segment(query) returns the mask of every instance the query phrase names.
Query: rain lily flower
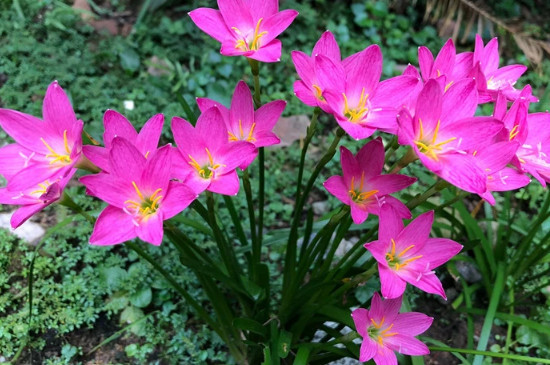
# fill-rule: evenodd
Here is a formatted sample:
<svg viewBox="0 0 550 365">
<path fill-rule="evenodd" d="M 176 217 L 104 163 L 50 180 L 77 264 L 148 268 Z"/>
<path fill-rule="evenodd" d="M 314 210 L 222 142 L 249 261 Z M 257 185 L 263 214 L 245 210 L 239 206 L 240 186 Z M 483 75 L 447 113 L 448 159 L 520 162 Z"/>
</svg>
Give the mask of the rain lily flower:
<svg viewBox="0 0 550 365">
<path fill-rule="evenodd" d="M 161 135 L 164 121 L 164 116 L 160 114 L 155 115 L 149 119 L 138 133 L 128 119 L 121 114 L 113 110 L 107 110 L 104 115 L 104 131 L 103 138 L 105 147 L 87 145 L 83 147 L 83 152 L 88 159 L 98 167 L 105 172 L 109 172 L 109 153 L 113 139 L 118 136 L 124 138 L 133 144 L 142 154 L 147 159 L 151 153 L 157 150 L 158 143 Z"/>
<path fill-rule="evenodd" d="M 89 242 L 95 245 L 109 245 L 121 243 L 138 237 L 142 240 L 157 246 L 161 244 L 163 236 L 163 221 L 172 217 L 184 210 L 197 196 L 193 191 L 180 182 L 171 181 L 172 153 L 170 144 L 159 149 L 156 153 L 148 159 L 126 139 L 116 136 L 111 142 L 111 147 L 109 153 L 109 173 L 102 173 L 84 176 L 80 180 L 86 187 L 89 193 L 103 200 L 109 204 L 99 215 Z"/>
<path fill-rule="evenodd" d="M 263 62 L 279 62 L 281 54 L 281 42 L 275 38 L 287 28 L 298 14 L 296 10 L 284 10 L 279 12 L 278 5 L 278 0 L 252 1 L 240 0 L 218 0 L 218 10 L 207 8 L 201 8 L 191 11 L 189 15 L 194 23 L 203 31 L 221 43 L 221 54 L 228 56 L 234 56 L 243 55 L 248 58 Z"/>
<path fill-rule="evenodd" d="M 355 224 L 360 224 L 365 221 L 369 213 L 379 215 L 381 207 L 386 204 L 393 206 L 402 218 L 411 218 L 410 212 L 404 204 L 388 195 L 407 187 L 415 182 L 416 178 L 395 174 L 381 175 L 384 163 L 384 149 L 382 139 L 378 138 L 368 143 L 360 149 L 356 156 L 343 146 L 340 148 L 343 176 L 332 176 L 323 184 L 326 189 L 343 203 L 351 207 L 351 215 Z"/>
<path fill-rule="evenodd" d="M 516 153 L 518 167 L 532 175 L 536 179 L 546 188 L 546 182 L 550 182 L 550 114 L 548 111 L 541 113 L 527 114 L 527 131 L 526 136 Z"/>
<path fill-rule="evenodd" d="M 177 148 L 180 153 L 179 158 L 182 162 L 178 163 L 179 168 L 173 173 L 197 194 L 205 190 L 226 195 L 236 195 L 239 190 L 239 180 L 235 168 L 252 159 L 255 153 L 255 147 L 252 143 L 244 141 L 228 142 L 228 131 L 225 126 L 223 114 L 216 106 L 208 109 L 199 116 L 195 127 L 182 118 L 176 117 L 172 118 L 172 129 Z"/>
<path fill-rule="evenodd" d="M 0 204 L 13 205 L 21 205 L 13 214 L 10 221 L 12 228 L 17 228 L 33 215 L 53 203 L 59 200 L 62 196 L 63 190 L 76 171 L 73 167 L 69 172 L 61 171 L 40 183 L 35 186 L 25 187 L 21 187 L 21 189 L 16 189 L 12 186 L 13 191 L 6 188 L 0 189 Z"/>
<path fill-rule="evenodd" d="M 313 49 L 311 57 L 300 51 L 292 51 L 291 56 L 297 72 L 300 78 L 294 84 L 294 93 L 303 103 L 309 106 L 318 106 L 329 114 L 331 111 L 323 95 L 325 88 L 316 75 L 317 72 L 316 67 L 315 57 L 319 55 L 327 57 L 336 63 L 340 63 L 341 59 L 340 49 L 333 35 L 330 31 L 325 31 L 315 45 Z M 332 74 L 325 75 L 325 78 L 329 78 L 338 74 Z M 335 79 L 331 84 L 338 83 L 339 79 Z M 341 88 L 345 87 L 342 81 Z"/>
<path fill-rule="evenodd" d="M 403 75 L 379 82 L 382 71 L 382 55 L 380 49 L 377 45 L 372 45 L 364 50 L 347 58 L 341 63 L 335 62 L 329 58 L 321 55 L 315 57 L 317 77 L 325 89 L 322 96 L 326 99 L 327 103 L 338 123 L 352 138 L 359 139 L 368 138 L 378 129 L 390 133 L 396 133 L 397 129 L 396 115 L 406 97 L 412 93 L 419 82 L 416 77 Z"/>
<path fill-rule="evenodd" d="M 486 192 L 486 175 L 476 164 L 472 155 L 467 153 L 483 146 L 501 131 L 503 124 L 493 117 L 473 117 L 477 106 L 477 94 L 475 81 L 466 79 L 455 83 L 444 93 L 438 82 L 430 79 L 425 85 L 418 98 L 414 118 L 404 108 L 398 116 L 399 126 L 399 144 L 409 144 L 425 166 L 439 176 L 456 186 L 467 191 L 480 194 Z"/>
<path fill-rule="evenodd" d="M 376 292 L 371 301 L 371 309 L 358 308 L 351 313 L 357 331 L 363 338 L 359 359 L 362 363 L 373 359 L 376 365 L 398 365 L 395 351 L 403 354 L 415 356 L 429 354 L 429 350 L 426 345 L 414 337 L 426 331 L 432 324 L 433 318 L 418 312 L 399 313 L 402 303 L 402 296 L 392 299 L 382 300 Z"/>
<path fill-rule="evenodd" d="M 473 61 L 474 70 L 473 73 L 477 83 L 479 94 L 479 103 L 484 103 L 496 100 L 499 91 L 503 93 L 508 100 L 514 100 L 519 97 L 520 91 L 514 88 L 515 83 L 527 69 L 526 66 L 517 64 L 506 66 L 499 68 L 498 38 L 493 38 L 485 46 L 481 37 L 478 33 L 476 37 Z M 539 101 L 536 97 L 529 95 L 530 101 Z"/>
<path fill-rule="evenodd" d="M 439 295 L 446 299 L 445 293 L 441 283 L 435 274 L 433 270 L 446 262 L 461 251 L 462 246 L 454 241 L 442 238 L 429 238 L 435 212 L 429 211 L 420 215 L 404 228 L 402 220 L 393 210 L 390 206 L 383 206 L 380 213 L 379 226 L 379 239 L 364 245 L 378 263 L 382 295 L 386 298 L 396 298 L 402 295 L 408 283 L 426 292 Z"/>
<path fill-rule="evenodd" d="M 82 143 L 81 135 L 83 127 L 83 121 L 77 120 L 69 100 L 62 88 L 55 81 L 48 86 L 43 103 L 43 120 L 14 110 L 0 109 L 0 125 L 8 135 L 12 137 L 16 143 L 3 147 L 0 151 L 0 171 L 8 181 L 7 189 L 11 191 L 21 191 L 28 187 L 36 190 L 37 185 L 53 178 L 66 175 L 70 173 L 81 157 Z"/>
<path fill-rule="evenodd" d="M 421 74 L 424 81 L 426 82 L 430 79 L 437 79 L 445 75 L 447 82 L 453 82 L 451 80 L 455 63 L 456 55 L 456 50 L 452 39 L 449 39 L 442 48 L 435 59 L 434 58 L 430 50 L 424 46 L 418 47 L 418 58 Z"/>
<path fill-rule="evenodd" d="M 282 100 L 277 100 L 263 105 L 258 110 L 254 111 L 253 99 L 250 89 L 244 81 L 240 81 L 237 85 L 232 97 L 230 109 L 219 103 L 213 100 L 205 98 L 198 98 L 197 101 L 200 111 L 204 112 L 212 107 L 218 108 L 223 118 L 227 131 L 227 135 L 229 143 L 246 141 L 252 144 L 256 147 L 264 147 L 279 144 L 281 140 L 271 131 L 279 119 L 287 103 Z M 253 161 L 257 154 L 257 149 L 239 167 L 244 170 Z"/>
</svg>

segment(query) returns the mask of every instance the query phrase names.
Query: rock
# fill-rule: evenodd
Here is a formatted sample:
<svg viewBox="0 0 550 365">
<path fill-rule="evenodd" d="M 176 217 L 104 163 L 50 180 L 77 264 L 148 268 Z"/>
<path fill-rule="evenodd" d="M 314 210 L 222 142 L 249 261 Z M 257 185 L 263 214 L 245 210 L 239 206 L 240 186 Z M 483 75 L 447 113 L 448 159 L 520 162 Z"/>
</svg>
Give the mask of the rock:
<svg viewBox="0 0 550 365">
<path fill-rule="evenodd" d="M 356 237 L 351 237 L 349 240 L 343 239 L 340 244 L 335 253 L 336 258 L 337 257 L 341 257 L 345 255 L 352 247 L 356 245 L 360 238 Z"/>
<path fill-rule="evenodd" d="M 465 280 L 469 283 L 474 283 L 478 282 L 482 280 L 482 275 L 475 266 L 475 265 L 469 262 L 463 261 L 456 261 L 455 265 L 457 270 Z"/>
<path fill-rule="evenodd" d="M 172 72 L 170 72 L 170 67 L 166 61 L 162 59 L 161 59 L 155 55 L 151 57 L 148 61 L 149 61 L 149 65 L 147 69 L 147 71 L 150 75 L 155 76 L 159 76 L 168 75 Z"/>
<path fill-rule="evenodd" d="M 304 139 L 307 134 L 307 128 L 310 122 L 309 117 L 305 115 L 299 115 L 286 118 L 280 118 L 275 126 L 273 132 L 281 139 L 281 143 L 274 147 L 286 147 L 291 145 L 294 141 Z"/>
<path fill-rule="evenodd" d="M 314 202 L 312 205 L 313 213 L 318 216 L 321 216 L 328 212 L 329 208 L 328 201 L 317 201 L 319 202 Z"/>
<path fill-rule="evenodd" d="M 8 213 L 0 213 L 0 228 L 4 228 L 8 230 L 15 235 L 21 239 L 31 244 L 36 244 L 45 234 L 45 229 L 40 225 L 36 223 L 29 221 L 26 222 L 15 230 L 11 229 L 10 220 L 13 212 Z"/>
</svg>

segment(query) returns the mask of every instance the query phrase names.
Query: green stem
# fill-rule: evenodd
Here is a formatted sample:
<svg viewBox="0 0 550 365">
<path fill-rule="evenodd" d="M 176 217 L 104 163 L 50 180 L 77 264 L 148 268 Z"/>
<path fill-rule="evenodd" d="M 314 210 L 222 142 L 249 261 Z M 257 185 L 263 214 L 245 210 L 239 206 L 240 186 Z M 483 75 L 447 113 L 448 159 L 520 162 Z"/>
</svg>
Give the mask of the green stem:
<svg viewBox="0 0 550 365">
<path fill-rule="evenodd" d="M 224 200 L 233 222 L 238 237 L 240 241 L 242 246 L 247 246 L 249 243 L 247 239 L 242 226 L 241 220 L 238 215 L 238 213 L 233 202 L 233 198 L 224 194 Z"/>
<path fill-rule="evenodd" d="M 409 209 L 413 209 L 425 201 L 430 197 L 436 193 L 452 185 L 443 179 L 439 180 L 426 191 L 422 194 L 416 196 L 408 202 L 406 205 Z"/>
<path fill-rule="evenodd" d="M 548 359 L 538 358 L 526 356 L 519 355 L 505 354 L 486 351 L 472 350 L 468 349 L 445 347 L 429 346 L 429 351 L 435 351 L 452 352 L 470 354 L 481 356 L 486 356 L 513 360 L 531 362 L 536 362 L 544 364 L 550 364 L 550 360 Z"/>
<path fill-rule="evenodd" d="M 176 92 L 176 97 L 184 110 L 185 113 L 188 121 L 194 126 L 195 126 L 197 119 L 196 115 L 195 114 L 189 105 L 184 97 L 180 92 Z"/>
<path fill-rule="evenodd" d="M 67 192 L 65 189 L 62 196 L 58 203 L 71 209 L 77 213 L 81 215 L 93 225 L 95 223 L 95 219 L 91 216 L 85 211 L 76 203 L 74 201 Z"/>
<path fill-rule="evenodd" d="M 250 230 L 252 245 L 252 262 L 257 262 L 256 258 L 260 256 L 259 248 L 257 244 L 256 231 L 256 224 L 254 204 L 253 199 L 252 192 L 248 170 L 244 170 L 242 175 L 243 187 L 245 191 L 249 216 Z"/>
<path fill-rule="evenodd" d="M 248 59 L 250 66 L 251 72 L 253 76 L 254 86 L 254 94 L 253 96 L 255 107 L 258 108 L 261 106 L 261 93 L 260 89 L 259 70 L 259 64 L 258 60 Z"/>
<path fill-rule="evenodd" d="M 257 261 L 254 262 L 259 264 L 260 260 L 261 251 L 263 236 L 264 217 L 265 195 L 265 152 L 264 147 L 259 147 L 259 181 L 258 185 L 259 193 L 258 192 L 259 200 L 259 210 L 258 219 L 257 248 L 258 254 L 256 257 Z"/>
<path fill-rule="evenodd" d="M 230 277 L 240 283 L 240 267 L 233 248 L 226 240 L 216 220 L 213 192 L 207 191 L 206 190 L 208 215 L 208 221 L 210 226 L 213 231 L 218 248 L 223 261 L 228 271 Z"/>
<path fill-rule="evenodd" d="M 507 335 L 506 338 L 504 350 L 504 353 L 507 354 L 509 353 L 510 346 L 512 342 L 513 324 L 514 326 L 513 321 L 508 321 Z M 512 286 L 509 291 L 509 300 L 512 304 L 514 300 L 514 291 Z M 513 303 L 510 307 L 509 313 L 510 315 L 514 315 L 514 308 Z M 503 361 L 503 365 L 507 365 L 509 360 L 505 358 Z"/>
</svg>

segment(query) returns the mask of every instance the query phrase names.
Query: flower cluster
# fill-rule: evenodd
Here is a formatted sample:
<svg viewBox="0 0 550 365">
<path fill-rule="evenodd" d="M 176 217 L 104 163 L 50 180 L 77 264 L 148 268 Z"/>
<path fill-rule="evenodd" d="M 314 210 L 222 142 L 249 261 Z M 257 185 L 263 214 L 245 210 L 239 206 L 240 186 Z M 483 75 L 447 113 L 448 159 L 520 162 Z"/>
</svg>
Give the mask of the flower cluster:
<svg viewBox="0 0 550 365">
<path fill-rule="evenodd" d="M 207 98 L 196 99 L 201 113 L 195 125 L 177 116 L 170 121 L 175 144 L 159 145 L 165 118 L 161 113 L 151 117 L 139 132 L 118 112 L 108 109 L 104 115 L 103 146 L 82 145 L 83 122 L 77 119 L 67 96 L 56 81 L 47 88 L 43 105 L 43 120 L 12 110 L 0 109 L 0 125 L 16 142 L 0 148 L 0 172 L 7 182 L 0 190 L 0 203 L 20 206 L 10 222 L 14 228 L 45 207 L 63 198 L 63 190 L 79 167 L 97 172 L 79 177 L 88 194 L 104 201 L 107 205 L 97 218 L 89 243 L 99 245 L 112 245 L 138 238 L 154 245 L 161 245 L 164 221 L 182 212 L 203 192 L 236 195 L 240 186 L 238 170 L 245 170 L 257 156 L 258 148 L 279 144 L 279 139 L 272 131 L 287 103 L 282 100 L 273 101 L 255 109 L 251 91 L 243 80 L 236 87 L 229 107 Z M 427 47 L 418 49 L 419 70 L 410 64 L 400 76 L 381 81 L 383 59 L 379 45 L 371 45 L 362 51 L 343 59 L 334 36 L 327 30 L 314 47 L 311 56 L 299 51 L 292 51 L 292 59 L 300 79 L 294 83 L 295 94 L 304 103 L 333 115 L 338 125 L 354 139 L 365 139 L 377 132 L 390 133 L 436 175 L 463 190 L 477 194 L 491 204 L 496 204 L 492 192 L 517 189 L 530 183 L 529 174 L 545 186 L 550 180 L 550 112 L 528 114 L 529 104 L 537 101 L 528 85 L 521 90 L 513 87 L 527 67 L 521 65 L 499 66 L 498 44 L 495 38 L 485 45 L 477 35 L 474 52 L 457 53 L 452 40 L 448 40 L 435 58 Z M 423 332 L 431 325 L 432 319 L 420 313 L 399 313 L 402 296 L 408 283 L 424 291 L 446 298 L 442 285 L 433 270 L 448 261 L 462 249 L 461 245 L 449 239 L 429 237 L 434 218 L 433 210 L 419 215 L 405 227 L 402 221 L 413 217 L 408 207 L 392 195 L 414 183 L 416 178 L 390 173 L 384 175 L 385 153 L 382 137 L 377 137 L 366 143 L 355 155 L 345 147 L 340 148 L 342 175 L 332 176 L 324 184 L 325 189 L 350 208 L 353 222 L 361 225 L 370 214 L 379 216 L 379 239 L 364 245 L 377 262 L 384 302 L 375 292 L 370 310 L 356 309 L 352 314 L 358 332 L 363 338 L 360 361 L 373 359 L 378 364 L 398 364 L 394 351 L 410 355 L 428 354 L 428 348 L 413 337 Z M 277 62 L 281 56 L 281 42 L 275 38 L 288 27 L 298 13 L 293 10 L 278 11 L 278 1 L 218 0 L 219 10 L 200 8 L 188 13 L 199 28 L 221 43 L 221 54 L 231 56 L 242 55 L 254 62 Z M 474 116 L 479 104 L 494 102 L 493 116 Z"/>
</svg>

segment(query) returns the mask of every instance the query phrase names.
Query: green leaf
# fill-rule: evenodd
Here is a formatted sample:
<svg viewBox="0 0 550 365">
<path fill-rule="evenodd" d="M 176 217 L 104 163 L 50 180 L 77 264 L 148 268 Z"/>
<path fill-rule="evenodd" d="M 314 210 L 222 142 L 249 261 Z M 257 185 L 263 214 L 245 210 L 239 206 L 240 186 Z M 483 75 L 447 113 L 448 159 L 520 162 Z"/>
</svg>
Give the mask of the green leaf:
<svg viewBox="0 0 550 365">
<path fill-rule="evenodd" d="M 279 357 L 282 358 L 286 358 L 288 355 L 290 351 L 292 338 L 292 333 L 289 332 L 282 329 L 279 333 L 278 349 Z"/>
<path fill-rule="evenodd" d="M 144 287 L 134 293 L 129 297 L 131 304 L 137 307 L 142 308 L 146 307 L 151 303 L 152 299 L 152 291 L 150 287 Z"/>
<path fill-rule="evenodd" d="M 517 328 L 516 335 L 517 341 L 522 344 L 527 345 L 539 347 L 549 342 L 537 331 L 524 325 L 522 325 Z"/>
<path fill-rule="evenodd" d="M 120 64 L 123 69 L 128 72 L 132 73 L 138 70 L 140 66 L 140 61 L 139 56 L 136 51 L 129 47 L 127 47 L 121 51 L 119 55 L 120 59 Z"/>
<path fill-rule="evenodd" d="M 233 321 L 233 325 L 238 328 L 242 330 L 249 331 L 260 335 L 264 337 L 266 337 L 267 333 L 267 328 L 265 327 L 260 323 L 256 321 L 249 318 L 235 318 Z"/>
<path fill-rule="evenodd" d="M 311 350 L 309 347 L 305 346 L 300 346 L 299 348 L 295 359 L 293 365 L 306 365 L 308 364 L 308 360 Z"/>
<path fill-rule="evenodd" d="M 119 267 L 108 267 L 110 268 L 105 268 L 101 271 L 100 278 L 105 284 L 108 288 L 113 288 L 117 286 L 121 281 L 125 280 L 128 274 L 125 270 Z"/>
</svg>

